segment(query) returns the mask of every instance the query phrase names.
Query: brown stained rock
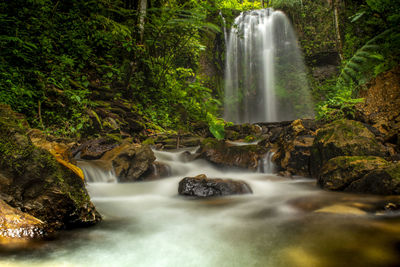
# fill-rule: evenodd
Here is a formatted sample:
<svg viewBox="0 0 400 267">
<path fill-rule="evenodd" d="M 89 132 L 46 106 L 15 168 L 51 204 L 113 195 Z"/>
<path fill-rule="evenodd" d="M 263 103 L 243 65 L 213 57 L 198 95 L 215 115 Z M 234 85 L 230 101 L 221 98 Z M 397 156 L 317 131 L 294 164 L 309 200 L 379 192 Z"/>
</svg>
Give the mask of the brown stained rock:
<svg viewBox="0 0 400 267">
<path fill-rule="evenodd" d="M 259 162 L 267 152 L 267 149 L 263 147 L 255 145 L 241 145 L 239 146 L 230 144 L 224 141 L 218 141 L 218 140 L 209 138 L 205 140 L 199 149 L 200 157 L 218 165 L 225 166 L 230 166 L 251 169 L 256 170 L 259 164 Z"/>
<path fill-rule="evenodd" d="M 84 180 L 84 176 L 82 170 L 76 166 L 76 162 L 71 153 L 70 148 L 67 144 L 60 142 L 52 141 L 48 140 L 48 136 L 39 130 L 37 129 L 33 129 L 28 132 L 29 138 L 33 145 L 39 148 L 44 149 L 51 153 L 59 163 L 71 170 L 83 180 Z M 19 142 L 21 142 L 21 138 L 19 138 Z"/>
<path fill-rule="evenodd" d="M 144 174 L 150 167 L 155 160 L 154 154 L 150 147 L 146 145 L 142 145 L 126 142 L 105 153 L 101 159 L 102 160 L 111 162 L 117 177 L 120 182 L 131 182 L 138 181 L 142 174 Z"/>
<path fill-rule="evenodd" d="M 11 242 L 13 241 L 9 239 L 34 238 L 42 237 L 45 233 L 45 224 L 40 220 L 28 214 L 11 207 L 2 200 L 0 200 L 0 238 L 0 243 L 6 243 L 7 240 Z"/>
<path fill-rule="evenodd" d="M 272 160 L 278 165 L 279 169 L 284 170 L 291 174 L 309 177 L 310 175 L 310 162 L 311 150 L 313 143 L 316 126 L 308 120 L 295 120 L 288 126 L 283 129 L 277 142 L 277 151 Z"/>
<path fill-rule="evenodd" d="M 238 180 L 225 179 L 211 178 L 207 178 L 204 174 L 193 177 L 187 177 L 181 180 L 179 183 L 178 193 L 181 195 L 188 196 L 198 197 L 202 198 L 213 197 L 241 194 L 251 194 L 252 191 L 248 184 L 242 181 Z"/>
</svg>

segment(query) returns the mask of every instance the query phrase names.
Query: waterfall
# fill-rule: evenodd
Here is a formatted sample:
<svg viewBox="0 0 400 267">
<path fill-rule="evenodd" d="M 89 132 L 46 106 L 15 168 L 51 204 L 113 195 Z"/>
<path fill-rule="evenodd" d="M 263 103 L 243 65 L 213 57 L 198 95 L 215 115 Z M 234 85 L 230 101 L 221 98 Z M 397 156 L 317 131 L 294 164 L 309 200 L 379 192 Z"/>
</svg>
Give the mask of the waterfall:
<svg viewBox="0 0 400 267">
<path fill-rule="evenodd" d="M 88 161 L 78 161 L 77 164 L 79 168 L 81 168 L 84 174 L 85 179 L 87 182 L 106 183 L 116 183 L 117 181 L 117 177 L 116 177 L 113 169 L 112 166 L 107 166 L 110 165 L 110 164 L 101 160 L 92 160 Z"/>
<path fill-rule="evenodd" d="M 272 158 L 275 153 L 270 151 L 268 151 L 265 156 L 261 159 L 260 160 L 258 168 L 258 172 L 271 174 L 276 172 L 276 167 L 272 160 Z"/>
<path fill-rule="evenodd" d="M 223 24 L 223 28 L 224 38 L 225 44 L 228 44 L 228 36 L 226 26 L 226 21 L 221 11 L 220 10 L 219 14 L 222 20 Z"/>
<path fill-rule="evenodd" d="M 243 12 L 236 18 L 230 33 L 227 45 L 225 75 L 225 85 L 224 118 L 235 123 L 273 122 L 313 116 L 313 107 L 308 87 L 303 59 L 292 27 L 288 19 L 283 12 L 267 9 Z"/>
</svg>

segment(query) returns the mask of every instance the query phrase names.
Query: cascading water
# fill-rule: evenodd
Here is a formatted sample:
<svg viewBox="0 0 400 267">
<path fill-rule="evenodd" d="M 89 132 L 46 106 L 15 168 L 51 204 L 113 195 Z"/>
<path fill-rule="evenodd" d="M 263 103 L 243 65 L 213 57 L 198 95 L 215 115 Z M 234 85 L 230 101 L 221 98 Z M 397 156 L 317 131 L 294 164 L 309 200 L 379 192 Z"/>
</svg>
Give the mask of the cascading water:
<svg viewBox="0 0 400 267">
<path fill-rule="evenodd" d="M 110 165 L 110 164 L 101 160 L 93 160 L 89 161 L 78 161 L 77 164 L 79 168 L 83 171 L 86 182 L 115 183 L 117 182 L 117 178 L 113 169 L 112 166 L 107 166 Z"/>
<path fill-rule="evenodd" d="M 294 31 L 288 19 L 283 12 L 267 9 L 244 12 L 237 17 L 231 30 L 227 46 L 225 76 L 225 85 L 224 118 L 229 121 L 240 123 L 268 122 L 290 120 L 302 117 L 313 117 L 312 103 L 307 83 L 304 64 Z"/>
</svg>

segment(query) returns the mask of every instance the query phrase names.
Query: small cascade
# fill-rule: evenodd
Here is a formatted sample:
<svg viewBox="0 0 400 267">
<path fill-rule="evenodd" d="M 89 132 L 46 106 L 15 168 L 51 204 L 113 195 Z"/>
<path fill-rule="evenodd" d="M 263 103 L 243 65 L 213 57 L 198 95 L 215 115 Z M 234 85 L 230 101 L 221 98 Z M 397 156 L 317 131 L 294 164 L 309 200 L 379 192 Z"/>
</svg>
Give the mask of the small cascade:
<svg viewBox="0 0 400 267">
<path fill-rule="evenodd" d="M 78 167 L 82 169 L 86 181 L 92 183 L 115 183 L 117 182 L 117 178 L 113 169 L 112 166 L 107 166 L 111 164 L 108 164 L 103 161 L 99 160 L 92 160 L 90 161 L 78 161 L 77 163 Z"/>
<path fill-rule="evenodd" d="M 261 158 L 259 164 L 258 168 L 258 172 L 265 173 L 275 173 L 276 171 L 276 165 L 273 163 L 272 158 L 275 153 L 270 151 L 268 151 L 262 159 Z"/>
</svg>

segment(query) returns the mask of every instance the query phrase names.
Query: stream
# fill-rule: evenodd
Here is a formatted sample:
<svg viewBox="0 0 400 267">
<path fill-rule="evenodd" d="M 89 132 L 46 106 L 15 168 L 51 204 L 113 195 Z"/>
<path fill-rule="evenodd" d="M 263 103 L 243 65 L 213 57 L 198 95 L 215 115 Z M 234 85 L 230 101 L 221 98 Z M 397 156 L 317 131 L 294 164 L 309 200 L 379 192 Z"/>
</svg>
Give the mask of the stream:
<svg viewBox="0 0 400 267">
<path fill-rule="evenodd" d="M 190 162 L 182 160 L 183 150 L 170 152 L 154 151 L 158 161 L 168 164 L 172 168 L 170 177 L 155 181 L 132 183 L 89 183 L 87 187 L 94 203 L 104 220 L 94 227 L 62 232 L 61 237 L 40 243 L 35 248 L 0 254 L 0 266 L 171 266 L 324 266 L 400 266 L 400 211 L 384 211 L 391 197 L 385 197 L 328 192 L 319 189 L 315 184 L 315 180 L 299 177 L 285 178 L 269 173 L 252 172 L 236 169 L 220 169 L 201 159 Z M 199 175 L 204 173 L 209 177 L 238 179 L 246 181 L 253 190 L 253 194 L 206 199 L 188 199 L 177 194 L 178 184 L 183 177 Z"/>
</svg>

